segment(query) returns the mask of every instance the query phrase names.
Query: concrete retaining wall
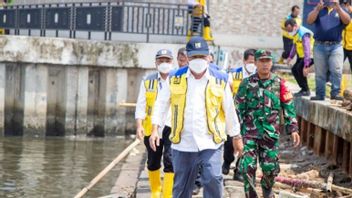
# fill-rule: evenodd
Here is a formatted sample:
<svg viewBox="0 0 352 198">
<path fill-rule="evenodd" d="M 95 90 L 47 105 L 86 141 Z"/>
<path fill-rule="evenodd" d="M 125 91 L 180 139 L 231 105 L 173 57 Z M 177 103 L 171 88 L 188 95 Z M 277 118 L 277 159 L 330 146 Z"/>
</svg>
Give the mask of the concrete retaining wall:
<svg viewBox="0 0 352 198">
<path fill-rule="evenodd" d="M 132 102 L 136 101 L 140 83 L 144 75 L 155 68 L 154 57 L 156 52 L 162 48 L 168 48 L 176 54 L 178 49 L 184 46 L 175 44 L 106 42 L 74 39 L 15 36 L 0 36 L 0 132 L 4 135 L 40 136 L 83 135 L 88 134 L 97 136 L 123 134 L 134 129 L 134 109 L 119 108 L 118 104 L 123 101 Z M 244 48 L 236 48 L 226 47 L 221 49 L 229 52 L 231 65 L 235 64 L 241 60 Z"/>
<path fill-rule="evenodd" d="M 77 135 L 93 135 L 98 136 L 124 134 L 125 132 L 134 128 L 133 109 L 118 108 L 118 104 L 123 101 L 136 102 L 140 82 L 143 76 L 154 68 L 154 56 L 157 50 L 163 47 L 175 51 L 182 46 L 176 45 L 144 44 L 130 44 L 67 39 L 13 36 L 0 36 L 0 131 L 2 135 L 46 136 Z"/>
<path fill-rule="evenodd" d="M 312 102 L 306 98 L 295 98 L 295 104 L 298 117 L 299 116 L 313 124 L 318 126 L 340 137 L 349 142 L 352 142 L 352 113 L 340 108 L 333 105 L 328 101 L 316 102 Z"/>
</svg>

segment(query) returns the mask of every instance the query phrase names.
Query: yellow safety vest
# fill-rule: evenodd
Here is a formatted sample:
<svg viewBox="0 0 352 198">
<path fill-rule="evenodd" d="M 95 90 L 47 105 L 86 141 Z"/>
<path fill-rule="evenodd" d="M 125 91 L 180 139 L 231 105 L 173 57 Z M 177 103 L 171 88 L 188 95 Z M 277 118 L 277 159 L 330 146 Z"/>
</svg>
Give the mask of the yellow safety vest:
<svg viewBox="0 0 352 198">
<path fill-rule="evenodd" d="M 232 73 L 232 77 L 233 81 L 232 88 L 233 95 L 236 95 L 238 90 L 243 78 L 243 74 L 242 70 L 240 71 L 236 72 L 238 71 L 236 71 Z"/>
<path fill-rule="evenodd" d="M 344 49 L 351 50 L 352 50 L 352 20 L 346 27 L 342 35 L 343 35 L 343 45 Z"/>
<path fill-rule="evenodd" d="M 298 31 L 296 35 L 293 37 L 293 41 L 296 46 L 297 57 L 298 56 L 300 58 L 304 58 L 304 47 L 302 42 L 303 40 L 303 36 L 306 34 L 310 34 L 310 47 L 311 55 L 313 55 L 313 49 L 315 40 L 314 40 L 313 36 L 313 32 L 306 28 L 302 26 L 301 26 Z"/>
<path fill-rule="evenodd" d="M 207 121 L 208 131 L 209 135 L 213 135 L 213 141 L 218 144 L 226 140 L 225 125 L 225 115 L 223 111 L 222 105 L 222 101 L 224 96 L 224 92 L 226 85 L 226 81 L 211 74 L 206 87 L 205 96 L 205 102 Z M 184 126 L 184 117 L 186 102 L 187 86 L 187 82 L 186 73 L 188 68 L 180 69 L 184 72 L 180 75 L 178 75 L 179 71 L 174 76 L 170 78 L 171 107 L 171 111 L 172 113 L 171 117 L 172 131 L 170 139 L 174 144 L 180 143 L 181 139 L 181 134 L 183 130 Z M 213 73 L 218 73 L 209 68 L 209 70 L 215 72 Z"/>
<path fill-rule="evenodd" d="M 282 21 L 281 23 L 282 33 L 283 37 L 290 38 L 288 39 L 293 39 L 293 36 L 289 35 L 290 34 L 286 31 L 285 26 L 286 19 L 287 20 L 292 18 L 290 14 L 289 16 L 285 17 Z M 299 27 L 300 25 L 301 27 L 302 21 L 303 20 L 299 17 L 298 17 L 294 18 L 294 19 Z"/>
<path fill-rule="evenodd" d="M 150 136 L 152 132 L 152 123 L 151 118 L 155 102 L 157 97 L 159 80 L 158 79 L 158 74 L 156 73 L 148 76 L 144 81 L 144 85 L 146 90 L 145 94 L 146 100 L 146 106 L 145 110 L 146 116 L 144 120 L 143 121 L 143 125 L 145 133 L 144 135 L 146 136 Z"/>
</svg>

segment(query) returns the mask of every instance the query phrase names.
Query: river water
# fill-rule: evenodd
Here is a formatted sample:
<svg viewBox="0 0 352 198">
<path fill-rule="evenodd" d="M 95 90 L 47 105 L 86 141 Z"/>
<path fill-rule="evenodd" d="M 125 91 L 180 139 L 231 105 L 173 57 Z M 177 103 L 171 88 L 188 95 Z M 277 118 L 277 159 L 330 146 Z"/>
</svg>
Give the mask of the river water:
<svg viewBox="0 0 352 198">
<path fill-rule="evenodd" d="M 0 138 L 0 198 L 14 197 L 72 197 L 84 187 L 122 151 L 131 141 L 121 137 L 90 138 L 82 137 L 54 138 L 39 139 L 15 137 L 7 137 L 5 138 Z M 94 187 L 88 192 L 86 197 L 96 197 L 108 195 L 118 175 L 120 166 L 118 165 Z"/>
</svg>

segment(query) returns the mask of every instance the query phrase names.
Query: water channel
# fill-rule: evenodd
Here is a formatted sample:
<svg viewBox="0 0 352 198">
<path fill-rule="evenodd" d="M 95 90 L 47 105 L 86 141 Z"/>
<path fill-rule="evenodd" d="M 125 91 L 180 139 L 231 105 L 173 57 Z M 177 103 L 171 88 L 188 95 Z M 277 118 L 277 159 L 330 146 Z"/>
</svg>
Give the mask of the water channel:
<svg viewBox="0 0 352 198">
<path fill-rule="evenodd" d="M 48 138 L 42 139 L 15 137 L 2 137 L 0 140 L 0 196 L 5 198 L 14 197 L 72 197 L 85 186 L 125 148 L 132 140 L 121 137 L 90 138 L 82 137 Z M 120 166 L 116 167 L 105 177 L 88 193 L 86 197 L 96 197 L 108 195 L 118 175 Z"/>
</svg>

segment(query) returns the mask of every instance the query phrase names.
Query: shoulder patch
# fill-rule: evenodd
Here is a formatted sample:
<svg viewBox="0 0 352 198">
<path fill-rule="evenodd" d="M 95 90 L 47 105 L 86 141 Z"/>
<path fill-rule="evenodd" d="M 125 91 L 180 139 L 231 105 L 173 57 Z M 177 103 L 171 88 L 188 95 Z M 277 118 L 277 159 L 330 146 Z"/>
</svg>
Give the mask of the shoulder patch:
<svg viewBox="0 0 352 198">
<path fill-rule="evenodd" d="M 281 102 L 287 103 L 288 102 L 292 100 L 293 98 L 293 96 L 291 92 L 288 88 L 286 81 L 283 79 L 281 79 L 280 84 L 280 98 Z"/>
</svg>

